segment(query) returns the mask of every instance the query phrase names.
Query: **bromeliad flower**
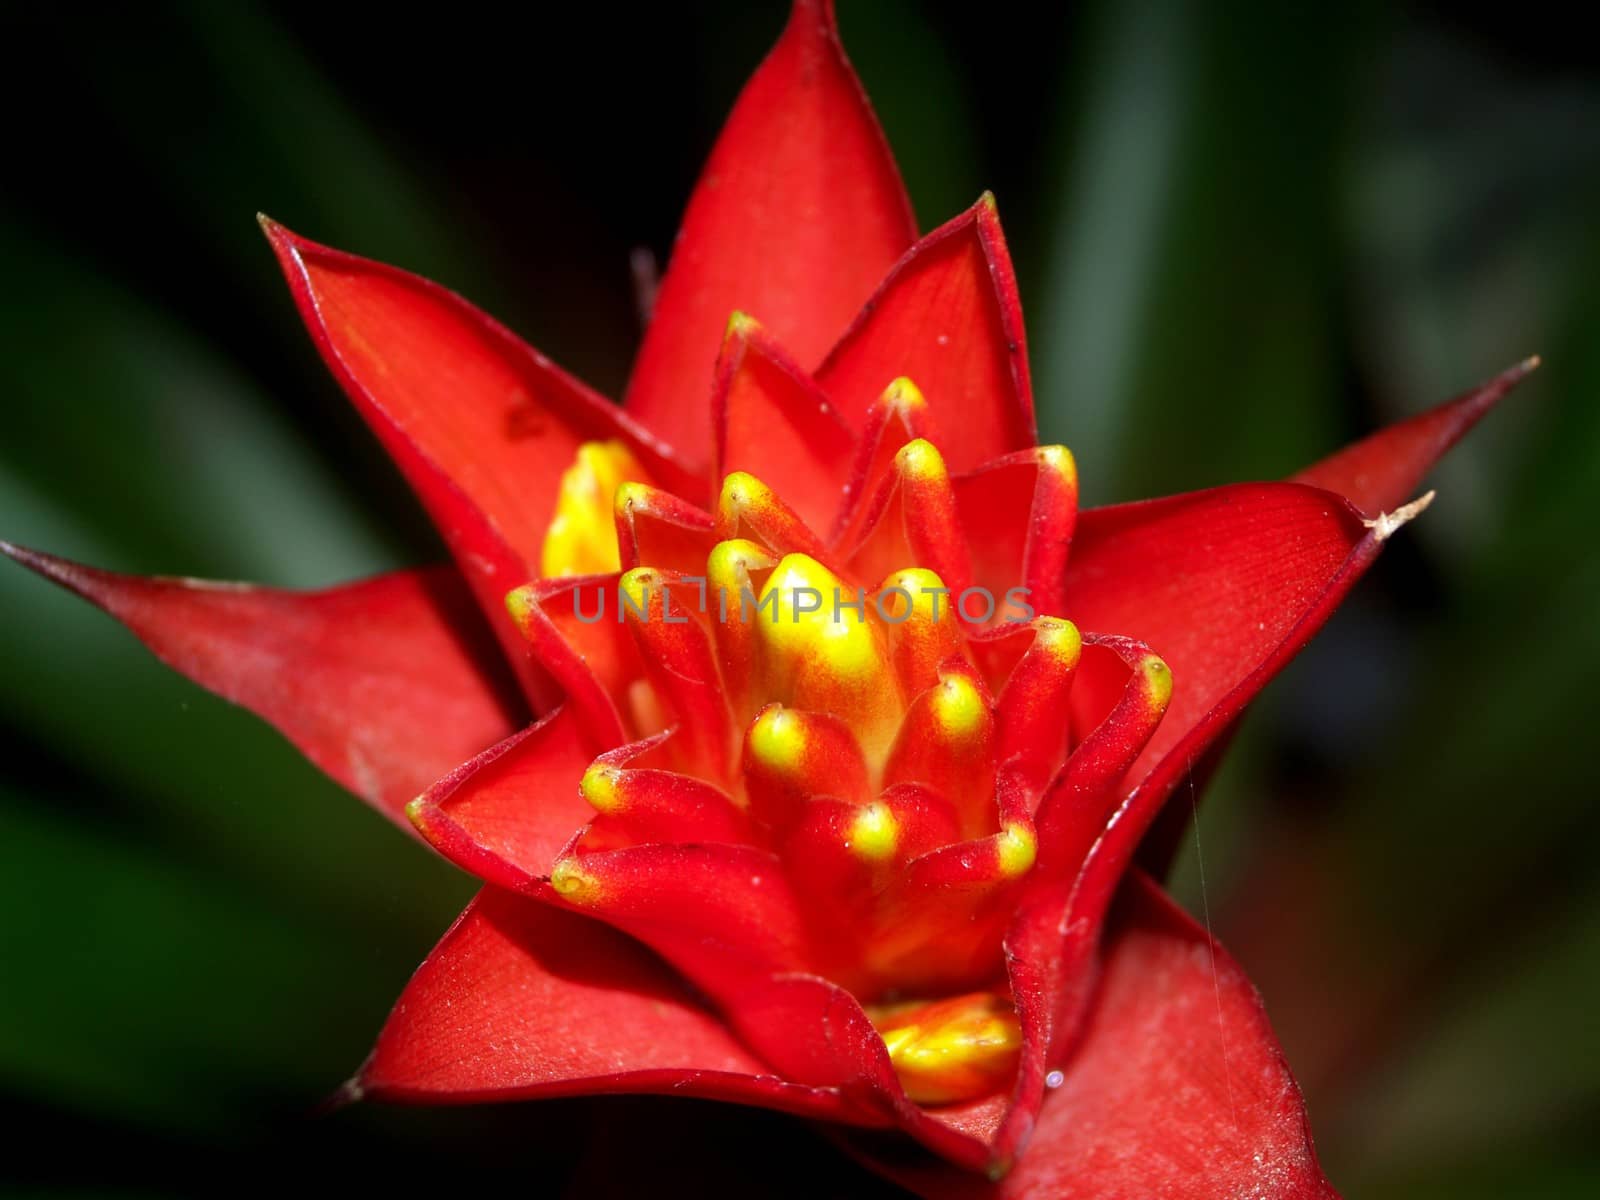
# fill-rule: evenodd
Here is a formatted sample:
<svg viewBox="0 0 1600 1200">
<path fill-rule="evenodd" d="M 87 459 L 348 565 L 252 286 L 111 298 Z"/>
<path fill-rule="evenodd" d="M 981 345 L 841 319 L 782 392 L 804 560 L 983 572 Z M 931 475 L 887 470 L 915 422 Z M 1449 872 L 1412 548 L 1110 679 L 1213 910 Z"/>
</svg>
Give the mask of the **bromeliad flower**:
<svg viewBox="0 0 1600 1200">
<path fill-rule="evenodd" d="M 1393 533 L 1427 503 L 1407 501 L 1428 469 L 1532 364 L 1279 483 L 1246 484 L 1078 514 L 1076 465 L 1064 447 L 1037 446 L 1026 344 L 1011 266 L 992 197 L 918 241 L 896 168 L 839 45 L 829 3 L 798 0 L 784 35 L 741 96 L 693 196 L 624 401 L 613 407 L 449 291 L 262 222 L 318 349 L 435 519 L 455 562 L 313 593 L 114 575 L 7 545 L 7 553 L 103 606 L 177 670 L 271 721 L 319 766 L 486 884 L 403 993 L 347 1095 L 443 1103 L 608 1092 L 670 1092 L 778 1108 L 836 1126 L 863 1160 L 926 1194 L 1327 1196 L 1298 1093 L 1253 990 L 1238 968 L 1131 863 L 1169 795 L 1203 779 L 1245 704 L 1318 628 Z"/>
</svg>

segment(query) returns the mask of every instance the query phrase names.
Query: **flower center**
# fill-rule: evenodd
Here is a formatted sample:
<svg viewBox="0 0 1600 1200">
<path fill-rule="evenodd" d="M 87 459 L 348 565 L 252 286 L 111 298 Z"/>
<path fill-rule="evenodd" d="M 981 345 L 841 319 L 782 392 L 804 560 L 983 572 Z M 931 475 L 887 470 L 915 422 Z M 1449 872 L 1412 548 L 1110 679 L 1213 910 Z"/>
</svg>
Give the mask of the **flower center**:
<svg viewBox="0 0 1600 1200">
<path fill-rule="evenodd" d="M 625 623 L 636 646 L 641 680 L 626 690 L 625 716 L 642 741 L 596 760 L 581 785 L 597 816 L 552 872 L 553 887 L 573 905 L 597 904 L 602 890 L 584 864 L 586 855 L 645 842 L 739 842 L 771 853 L 781 864 L 802 918 L 807 968 L 838 983 L 865 1003 L 909 1095 L 925 1103 L 952 1102 L 992 1093 L 1014 1069 L 1021 1039 L 1006 987 L 1000 940 L 1038 851 L 1031 808 L 1067 754 L 1064 701 L 1082 646 L 1075 626 L 1055 616 L 1036 616 L 1012 596 L 959 597 L 932 566 L 912 560 L 874 578 L 872 566 L 915 551 L 904 538 L 864 535 L 854 551 L 825 545 L 757 478 L 738 472 L 725 478 L 711 532 L 674 525 L 671 539 L 638 532 L 657 512 L 637 465 L 621 446 L 589 444 L 566 475 L 543 553 L 547 576 L 615 569 L 620 557 L 611 524 L 613 509 L 632 520 L 634 557 L 647 557 L 646 545 L 670 546 L 679 570 L 647 561 L 621 575 L 607 620 Z M 919 438 L 894 456 L 902 478 L 933 490 L 924 504 L 947 501 L 951 481 L 937 448 Z M 693 534 L 704 538 L 703 560 L 682 553 Z"/>
</svg>

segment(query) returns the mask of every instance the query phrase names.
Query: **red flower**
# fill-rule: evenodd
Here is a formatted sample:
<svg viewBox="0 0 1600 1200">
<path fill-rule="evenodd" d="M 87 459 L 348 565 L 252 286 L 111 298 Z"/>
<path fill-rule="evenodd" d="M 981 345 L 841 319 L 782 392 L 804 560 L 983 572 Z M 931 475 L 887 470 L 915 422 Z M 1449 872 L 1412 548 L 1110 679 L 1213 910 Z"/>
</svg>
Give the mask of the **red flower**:
<svg viewBox="0 0 1600 1200">
<path fill-rule="evenodd" d="M 488 884 L 414 976 L 348 1094 L 437 1102 L 629 1091 L 715 1097 L 910 1137 L 851 1142 L 864 1160 L 929 1195 L 1007 1194 L 1327 1196 L 1297 1088 L 1243 973 L 1130 862 L 1173 790 L 1205 772 L 1243 706 L 1320 625 L 1418 503 L 1405 504 L 1423 474 L 1532 364 L 1279 483 L 1246 484 L 1078 514 L 1072 456 L 1036 443 L 1023 318 L 992 198 L 918 241 L 893 161 L 838 43 L 829 3 L 799 0 L 785 34 L 740 98 L 692 199 L 622 408 L 612 406 L 455 295 L 406 273 L 317 245 L 263 220 L 318 349 L 439 524 L 456 562 L 311 594 L 118 576 L 11 546 L 6 551 L 118 616 L 171 666 L 275 723 L 314 762 Z"/>
</svg>

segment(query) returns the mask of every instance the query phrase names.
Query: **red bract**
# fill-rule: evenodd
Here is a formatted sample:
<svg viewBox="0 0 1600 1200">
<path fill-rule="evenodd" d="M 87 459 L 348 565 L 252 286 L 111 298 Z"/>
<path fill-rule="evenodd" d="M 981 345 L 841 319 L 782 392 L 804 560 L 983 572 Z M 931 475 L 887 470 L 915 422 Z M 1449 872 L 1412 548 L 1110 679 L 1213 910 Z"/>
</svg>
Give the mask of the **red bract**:
<svg viewBox="0 0 1600 1200">
<path fill-rule="evenodd" d="M 1129 863 L 1150 825 L 1258 690 L 1310 637 L 1419 503 L 1405 504 L 1428 467 L 1532 365 L 1279 483 L 1247 484 L 1080 513 L 1073 457 L 1037 443 L 1021 307 L 992 197 L 918 241 L 893 161 L 838 43 L 830 4 L 799 0 L 783 37 L 740 98 L 691 201 L 626 398 L 615 408 L 451 292 L 262 222 L 318 349 L 437 522 L 456 563 L 311 594 L 118 576 L 9 546 L 8 553 L 103 606 L 177 670 L 272 721 L 317 764 L 487 884 L 408 985 L 348 1095 L 443 1103 L 619 1091 L 670 1092 L 767 1106 L 879 1133 L 849 1145 L 878 1169 L 929 1195 L 1327 1195 L 1300 1099 L 1253 990 L 1233 962 Z"/>
</svg>

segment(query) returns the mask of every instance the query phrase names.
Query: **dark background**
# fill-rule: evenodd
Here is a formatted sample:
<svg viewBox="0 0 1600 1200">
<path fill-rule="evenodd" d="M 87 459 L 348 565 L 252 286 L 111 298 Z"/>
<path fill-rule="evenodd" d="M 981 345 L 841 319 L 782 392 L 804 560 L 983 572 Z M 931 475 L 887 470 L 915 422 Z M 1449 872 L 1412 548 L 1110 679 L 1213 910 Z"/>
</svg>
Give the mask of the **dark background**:
<svg viewBox="0 0 1600 1200">
<path fill-rule="evenodd" d="M 1563 6 L 1187 5 L 1161 0 L 1067 6 L 844 1 L 843 34 L 898 154 L 924 229 L 995 189 L 1024 292 L 1045 436 L 1073 446 L 1092 503 L 1288 473 L 1340 442 L 1462 389 L 1534 351 L 1547 363 L 1435 476 L 1440 500 L 1393 544 L 1347 608 L 1256 708 L 1179 864 L 1176 889 L 1252 970 L 1306 1090 L 1325 1166 L 1357 1197 L 1592 1196 L 1600 1174 L 1593 1134 L 1600 1108 L 1600 812 L 1589 754 L 1600 663 L 1600 72 L 1592 39 Z M 638 245 L 664 253 L 696 170 L 733 96 L 783 22 L 779 5 L 524 8 L 171 4 L 35 7 L 0 6 L 5 147 L 0 159 L 0 535 L 112 568 L 318 586 L 441 555 L 412 500 L 319 365 L 251 217 L 259 208 L 311 237 L 417 270 L 464 292 L 604 391 L 620 392 L 636 333 L 627 254 Z M 689 1162 L 713 1192 L 752 1164 L 788 1195 L 851 1190 L 836 1152 L 786 1119 L 690 1103 L 603 1100 L 439 1113 L 370 1109 L 310 1120 L 305 1113 L 358 1063 L 398 990 L 472 887 L 325 780 L 265 727 L 166 672 L 109 620 L 13 568 L 0 574 L 0 1103 L 10 1144 L 0 1172 L 37 1185 L 144 1180 L 206 1191 L 241 1162 L 424 1175 L 512 1165 L 532 1192 L 619 1188 L 619 1168 Z"/>
</svg>

